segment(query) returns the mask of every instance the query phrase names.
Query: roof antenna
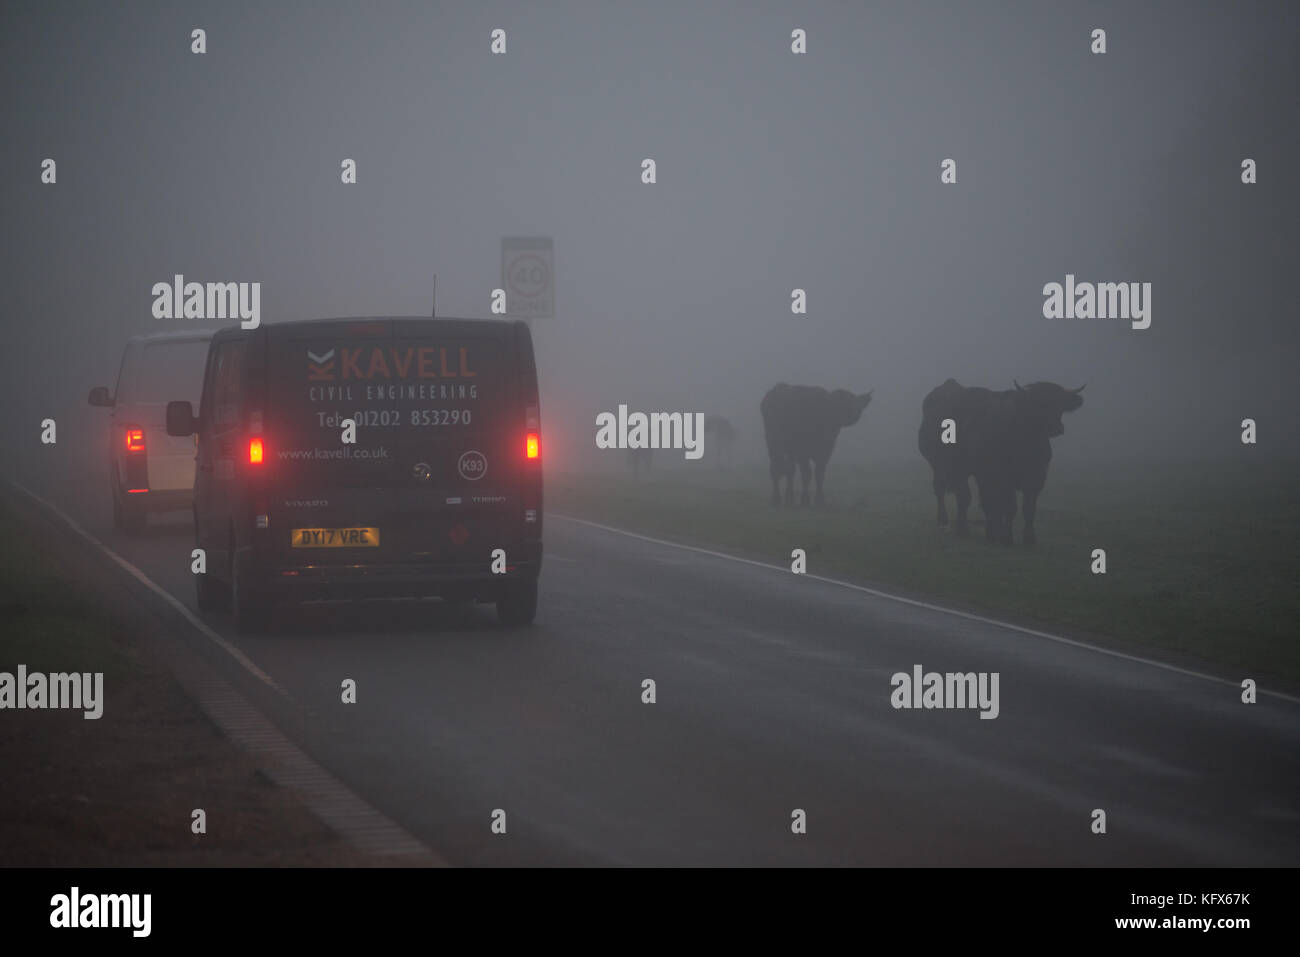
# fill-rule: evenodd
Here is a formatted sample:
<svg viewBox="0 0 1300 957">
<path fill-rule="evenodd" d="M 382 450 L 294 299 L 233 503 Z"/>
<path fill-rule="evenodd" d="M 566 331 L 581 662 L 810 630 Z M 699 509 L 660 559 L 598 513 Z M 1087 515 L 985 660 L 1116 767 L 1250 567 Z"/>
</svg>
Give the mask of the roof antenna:
<svg viewBox="0 0 1300 957">
<path fill-rule="evenodd" d="M 436 317 L 436 273 L 433 276 L 433 308 L 431 312 L 431 318 Z"/>
</svg>

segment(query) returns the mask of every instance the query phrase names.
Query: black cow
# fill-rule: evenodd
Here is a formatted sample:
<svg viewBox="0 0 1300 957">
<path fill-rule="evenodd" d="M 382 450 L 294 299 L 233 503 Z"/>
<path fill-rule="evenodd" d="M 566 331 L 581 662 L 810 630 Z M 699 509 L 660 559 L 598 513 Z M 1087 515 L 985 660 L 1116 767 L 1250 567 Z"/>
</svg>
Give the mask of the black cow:
<svg viewBox="0 0 1300 957">
<path fill-rule="evenodd" d="M 951 420 L 954 432 L 969 424 L 970 414 L 982 397 L 992 396 L 988 389 L 969 389 L 950 378 L 929 393 L 923 401 L 923 418 L 918 434 L 918 448 L 932 469 L 932 487 L 936 498 L 938 523 L 942 528 L 949 524 L 944 495 L 951 493 L 956 496 L 956 534 L 964 537 L 967 533 L 967 513 L 971 499 L 969 479 L 973 467 L 965 445 L 943 442 L 943 422 Z"/>
<path fill-rule="evenodd" d="M 1051 439 L 1064 434 L 1063 415 L 1081 408 L 1083 388 L 1068 390 L 1053 383 L 1037 382 L 1023 388 L 1015 382 L 1015 390 L 996 393 L 973 423 L 973 469 L 986 522 L 986 537 L 992 541 L 1011 544 L 1013 520 L 1017 510 L 1016 492 L 1023 493 L 1024 544 L 1036 543 L 1034 523 L 1038 498 L 1045 484 L 1052 453 Z"/>
<path fill-rule="evenodd" d="M 705 417 L 703 425 L 703 431 L 706 436 L 712 436 L 711 445 L 716 449 L 716 456 L 715 460 L 720 468 L 723 463 L 730 465 L 736 436 L 736 429 L 729 420 L 720 415 L 710 415 Z"/>
<path fill-rule="evenodd" d="M 968 477 L 975 476 L 989 541 L 1011 544 L 1012 524 L 1017 508 L 1016 491 L 1023 493 L 1024 540 L 1027 545 L 1036 542 L 1034 523 L 1038 498 L 1044 486 L 1051 457 L 1051 438 L 1064 434 L 1063 414 L 1081 408 L 1083 387 L 1071 391 L 1052 383 L 1039 382 L 998 393 L 978 387 L 965 388 L 950 379 L 930 393 L 923 403 L 923 419 L 918 438 L 919 449 L 932 466 L 940 525 L 946 524 L 943 495 L 951 490 L 958 498 L 957 534 L 966 533 L 966 510 L 970 500 Z M 944 420 L 951 420 L 953 443 L 944 443 Z"/>
<path fill-rule="evenodd" d="M 819 387 L 796 386 L 780 383 L 768 391 L 760 405 L 770 463 L 770 473 L 773 485 L 772 505 L 781 505 L 780 477 L 786 477 L 784 504 L 793 506 L 793 479 L 795 467 L 799 467 L 801 482 L 801 505 L 809 505 L 808 483 L 810 466 L 816 483 L 816 506 L 824 505 L 823 483 L 826 465 L 831 455 L 840 429 L 857 423 L 872 397 L 871 391 L 859 396 L 845 390 L 828 391 Z"/>
</svg>

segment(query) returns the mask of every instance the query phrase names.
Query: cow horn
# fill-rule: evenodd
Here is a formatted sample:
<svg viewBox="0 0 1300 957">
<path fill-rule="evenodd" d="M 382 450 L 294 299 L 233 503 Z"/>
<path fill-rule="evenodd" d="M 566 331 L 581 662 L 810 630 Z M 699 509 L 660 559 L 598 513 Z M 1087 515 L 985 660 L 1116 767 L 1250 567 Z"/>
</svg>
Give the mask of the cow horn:
<svg viewBox="0 0 1300 957">
<path fill-rule="evenodd" d="M 1018 391 L 1024 392 L 1023 387 L 1019 384 L 1017 380 L 1013 379 L 1013 383 Z"/>
<path fill-rule="evenodd" d="M 1071 391 L 1075 394 L 1080 394 L 1086 387 L 1086 383 L 1084 385 Z"/>
</svg>

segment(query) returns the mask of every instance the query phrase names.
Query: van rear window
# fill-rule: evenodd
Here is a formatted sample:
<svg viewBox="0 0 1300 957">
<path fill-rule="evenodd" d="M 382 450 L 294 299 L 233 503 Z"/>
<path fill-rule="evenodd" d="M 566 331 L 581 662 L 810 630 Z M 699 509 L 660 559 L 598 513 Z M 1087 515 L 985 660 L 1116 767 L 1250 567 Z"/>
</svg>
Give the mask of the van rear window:
<svg viewBox="0 0 1300 957">
<path fill-rule="evenodd" d="M 176 400 L 187 400 L 197 406 L 209 344 L 209 340 L 182 340 L 173 342 L 160 342 L 147 344 L 138 363 L 134 382 L 130 384 L 129 399 L 133 401 L 158 403 Z"/>
<path fill-rule="evenodd" d="M 503 391 L 514 387 L 504 369 L 504 344 L 490 338 L 354 340 L 323 338 L 272 343 L 270 357 L 270 412 L 283 444 L 296 437 L 319 444 L 337 444 L 345 419 L 355 420 L 359 448 L 419 432 L 432 435 L 458 430 L 477 431 L 499 428 L 510 398 Z"/>
</svg>

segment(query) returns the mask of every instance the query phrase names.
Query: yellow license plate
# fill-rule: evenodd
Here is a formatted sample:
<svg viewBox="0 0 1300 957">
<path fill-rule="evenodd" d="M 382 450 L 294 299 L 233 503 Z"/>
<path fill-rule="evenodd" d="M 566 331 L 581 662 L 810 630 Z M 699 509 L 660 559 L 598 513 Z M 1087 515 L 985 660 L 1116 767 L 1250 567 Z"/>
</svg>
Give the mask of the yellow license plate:
<svg viewBox="0 0 1300 957">
<path fill-rule="evenodd" d="M 293 528 L 291 543 L 293 548 L 323 548 L 378 547 L 380 543 L 380 530 L 375 527 L 352 527 L 348 528 Z"/>
</svg>

